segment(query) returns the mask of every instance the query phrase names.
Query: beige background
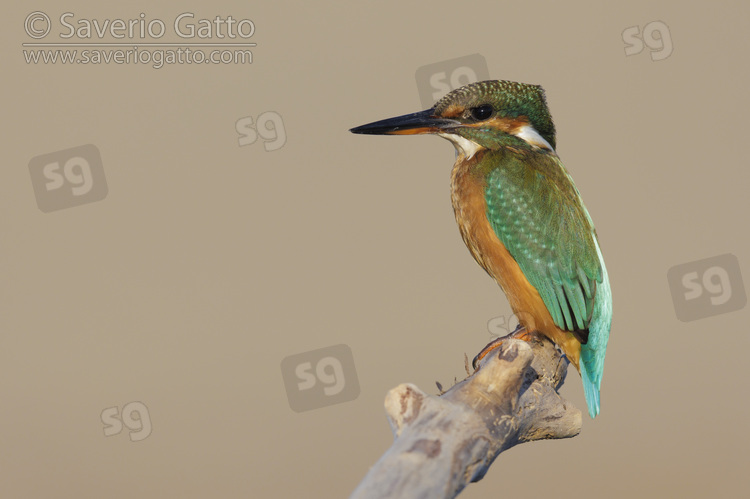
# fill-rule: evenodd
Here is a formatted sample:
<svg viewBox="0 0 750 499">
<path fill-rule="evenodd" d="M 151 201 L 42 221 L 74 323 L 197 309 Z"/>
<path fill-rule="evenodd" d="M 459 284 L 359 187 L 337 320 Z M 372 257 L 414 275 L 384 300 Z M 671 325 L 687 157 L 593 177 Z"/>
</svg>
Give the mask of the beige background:
<svg viewBox="0 0 750 499">
<path fill-rule="evenodd" d="M 614 292 L 615 314 L 603 385 L 602 414 L 575 439 L 522 445 L 500 456 L 484 480 L 467 488 L 462 497 L 536 497 L 554 492 L 557 497 L 729 497 L 749 488 L 748 309 L 686 323 L 676 319 L 666 275 L 671 266 L 725 253 L 737 255 L 748 284 L 750 251 L 747 223 L 748 6 L 740 2 L 701 7 L 646 1 L 619 6 L 518 3 L 391 2 L 291 5 L 269 2 L 98 3 L 45 1 L 6 8 L 2 18 L 2 136 L 6 156 L 0 171 L 2 232 L 0 325 L 0 497 L 346 497 L 391 442 L 382 404 L 386 391 L 406 380 L 430 391 L 463 375 L 463 353 L 474 355 L 490 338 L 486 322 L 511 311 L 500 290 L 471 259 L 454 225 L 447 182 L 454 155 L 451 144 L 435 137 L 363 137 L 347 133 L 352 126 L 421 109 L 414 74 L 420 66 L 475 53 L 485 56 L 492 77 L 543 84 L 558 130 L 558 152 L 573 175 L 598 228 Z M 27 65 L 22 57 L 23 21 L 31 10 L 43 10 L 54 18 L 69 10 L 79 18 L 173 18 L 180 13 L 253 19 L 257 27 L 252 66 Z M 37 209 L 27 164 L 34 156 L 91 143 L 100 149 L 110 193 L 101 201 L 46 214 Z M 361 387 L 357 400 L 302 413 L 290 410 L 279 367 L 283 357 L 341 343 L 351 346 Z M 239 147 L 235 121 L 270 110 L 282 115 L 288 139 L 284 148 L 267 153 L 261 143 Z M 154 430 L 146 440 L 131 443 L 126 432 L 105 438 L 100 412 L 136 400 L 147 405 Z M 663 61 L 652 61 L 647 52 L 625 57 L 622 30 L 657 20 L 668 24 L 675 52 Z M 562 393 L 580 408 L 585 408 L 579 377 L 572 369 Z"/>
</svg>

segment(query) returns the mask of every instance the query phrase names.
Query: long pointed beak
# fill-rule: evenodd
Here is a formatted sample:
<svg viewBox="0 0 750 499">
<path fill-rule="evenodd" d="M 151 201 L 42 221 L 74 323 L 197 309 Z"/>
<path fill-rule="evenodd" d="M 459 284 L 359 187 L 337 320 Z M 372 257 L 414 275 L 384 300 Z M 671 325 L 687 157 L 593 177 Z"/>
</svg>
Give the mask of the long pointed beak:
<svg viewBox="0 0 750 499">
<path fill-rule="evenodd" d="M 357 134 L 398 135 L 408 135 L 417 134 L 436 133 L 448 128 L 454 127 L 461 124 L 457 121 L 438 117 L 434 115 L 434 108 L 423 111 L 382 120 L 367 124 L 351 129 L 350 131 Z"/>
</svg>

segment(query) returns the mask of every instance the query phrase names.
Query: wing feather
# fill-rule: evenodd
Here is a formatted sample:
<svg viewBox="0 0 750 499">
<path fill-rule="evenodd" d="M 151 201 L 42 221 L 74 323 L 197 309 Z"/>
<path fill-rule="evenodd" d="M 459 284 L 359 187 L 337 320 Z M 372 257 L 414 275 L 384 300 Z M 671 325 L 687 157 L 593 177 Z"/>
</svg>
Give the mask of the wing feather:
<svg viewBox="0 0 750 499">
<path fill-rule="evenodd" d="M 602 266 L 598 256 L 595 240 L 596 236 L 590 217 L 571 178 L 556 155 L 535 153 L 511 154 L 506 151 L 491 151 L 495 157 L 489 158 L 492 168 L 486 177 L 485 196 L 489 221 L 495 233 L 519 265 L 525 276 L 540 294 L 556 325 L 562 329 L 571 331 L 587 329 L 591 319 L 597 286 L 603 279 Z"/>
</svg>

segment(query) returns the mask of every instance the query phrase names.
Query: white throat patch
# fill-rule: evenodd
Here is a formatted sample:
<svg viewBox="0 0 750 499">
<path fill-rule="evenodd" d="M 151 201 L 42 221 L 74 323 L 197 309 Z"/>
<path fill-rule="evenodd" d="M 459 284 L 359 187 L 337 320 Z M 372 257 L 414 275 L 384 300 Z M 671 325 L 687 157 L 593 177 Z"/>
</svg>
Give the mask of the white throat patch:
<svg viewBox="0 0 750 499">
<path fill-rule="evenodd" d="M 483 146 L 476 143 L 461 136 L 447 133 L 438 133 L 438 135 L 452 142 L 456 150 L 457 156 L 463 156 L 467 160 L 472 158 Z"/>
</svg>

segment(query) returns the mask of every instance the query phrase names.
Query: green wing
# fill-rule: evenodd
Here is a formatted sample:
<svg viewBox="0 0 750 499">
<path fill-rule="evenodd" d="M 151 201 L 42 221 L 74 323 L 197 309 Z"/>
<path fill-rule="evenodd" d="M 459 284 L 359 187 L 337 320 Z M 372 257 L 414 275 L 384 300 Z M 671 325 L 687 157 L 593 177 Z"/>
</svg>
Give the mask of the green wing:
<svg viewBox="0 0 750 499">
<path fill-rule="evenodd" d="M 533 152 L 517 153 L 506 150 L 489 151 L 484 163 L 487 168 L 485 197 L 488 218 L 495 233 L 517 262 L 526 277 L 539 293 L 557 326 L 568 331 L 587 330 L 592 316 L 597 285 L 603 281 L 602 265 L 597 250 L 594 228 L 589 215 L 572 180 L 557 156 Z"/>
</svg>

